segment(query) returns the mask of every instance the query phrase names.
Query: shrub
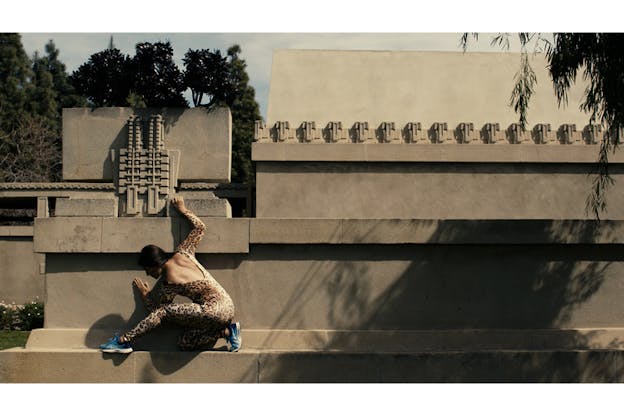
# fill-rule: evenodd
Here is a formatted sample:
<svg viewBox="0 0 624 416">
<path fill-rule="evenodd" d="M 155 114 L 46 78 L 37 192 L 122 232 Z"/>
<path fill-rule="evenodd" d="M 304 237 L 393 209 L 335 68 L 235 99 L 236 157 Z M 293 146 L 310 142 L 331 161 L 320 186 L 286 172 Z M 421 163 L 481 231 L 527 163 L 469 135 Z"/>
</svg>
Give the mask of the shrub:
<svg viewBox="0 0 624 416">
<path fill-rule="evenodd" d="M 33 329 L 43 327 L 44 309 L 43 304 L 37 301 L 33 301 L 22 305 L 17 305 L 13 303 L 9 304 L 0 303 L 0 330 L 10 330 L 29 331 Z"/>
<path fill-rule="evenodd" d="M 21 325 L 21 330 L 25 331 L 29 331 L 36 328 L 42 328 L 44 319 L 44 309 L 42 303 L 34 301 L 23 305 L 18 311 L 19 320 Z"/>
</svg>

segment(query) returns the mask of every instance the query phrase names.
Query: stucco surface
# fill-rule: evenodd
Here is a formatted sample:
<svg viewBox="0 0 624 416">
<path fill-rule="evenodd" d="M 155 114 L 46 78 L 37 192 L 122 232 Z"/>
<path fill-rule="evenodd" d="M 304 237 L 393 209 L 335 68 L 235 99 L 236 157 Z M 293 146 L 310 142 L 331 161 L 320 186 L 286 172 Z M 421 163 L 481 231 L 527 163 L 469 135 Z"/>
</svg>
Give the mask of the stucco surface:
<svg viewBox="0 0 624 416">
<path fill-rule="evenodd" d="M 276 50 L 273 55 L 267 117 L 267 126 L 277 121 L 288 121 L 297 126 L 304 121 L 315 121 L 323 127 L 330 121 L 342 121 L 348 128 L 356 121 L 367 121 L 377 127 L 381 122 L 394 121 L 402 126 L 408 122 L 421 122 L 427 129 L 433 122 L 447 122 L 453 127 L 462 122 L 474 122 L 476 127 L 491 122 L 506 126 L 517 121 L 518 117 L 509 105 L 515 75 L 520 67 L 520 55 L 515 53 L 437 52 L 394 51 Z M 584 84 L 579 77 L 579 84 L 570 90 L 568 107 L 559 110 L 543 55 L 529 57 L 538 80 L 528 114 L 529 124 L 550 123 L 557 126 L 564 123 L 587 124 L 588 117 L 578 110 L 579 100 L 584 90 Z"/>
<path fill-rule="evenodd" d="M 136 352 L 128 356 L 104 356 L 98 351 L 71 352 L 63 351 L 35 351 L 13 349 L 0 352 L 0 382 L 83 382 L 187 382 L 242 382 L 249 383 L 302 382 L 306 383 L 331 382 L 514 382 L 623 382 L 622 351 L 509 351 L 422 353 L 405 354 L 389 352 L 362 353 L 358 354 L 335 351 L 322 353 L 277 351 L 266 352 L 244 351 L 234 354 L 219 352 L 206 352 L 198 353 Z"/>
<path fill-rule="evenodd" d="M 594 177 L 587 175 L 593 166 L 585 164 L 466 163 L 402 163 L 380 162 L 371 163 L 341 162 L 257 162 L 256 217 L 261 218 L 344 218 L 465 219 L 590 219 L 585 210 Z M 624 219 L 624 194 L 620 191 L 624 169 L 619 165 L 615 165 L 609 170 L 616 182 L 607 193 L 608 211 L 601 216 L 606 219 Z"/>
<path fill-rule="evenodd" d="M 177 108 L 151 109 L 135 109 L 123 107 L 90 109 L 86 108 L 71 108 L 63 110 L 63 179 L 71 181 L 89 180 L 100 181 L 112 181 L 114 177 L 113 164 L 110 153 L 127 145 L 127 130 L 126 123 L 131 115 L 139 115 L 146 121 L 151 114 L 162 114 L 164 119 L 164 148 L 182 151 L 178 180 L 198 180 L 222 182 L 230 182 L 231 158 L 231 115 L 229 109 L 222 108 L 209 112 L 200 108 L 185 109 Z"/>
<path fill-rule="evenodd" d="M 413 330 L 434 329 L 619 328 L 624 320 L 624 308 L 621 304 L 624 284 L 620 245 L 455 245 L 441 244 L 419 245 L 334 245 L 315 244 L 311 245 L 253 245 L 249 254 L 201 254 L 197 257 L 233 297 L 236 307 L 236 317 L 249 329 L 284 329 Z M 141 300 L 131 287 L 132 277 L 143 274 L 136 264 L 136 255 L 106 254 L 47 254 L 47 281 L 46 328 L 121 328 L 134 324 L 145 315 Z"/>
<path fill-rule="evenodd" d="M 44 255 L 33 252 L 33 243 L 32 236 L 0 236 L 0 302 L 9 303 L 14 302 L 18 304 L 34 301 L 37 297 L 39 301 L 43 301 L 44 297 L 44 275 L 40 273 L 40 265 L 44 263 Z M 5 227 L 8 228 L 22 228 L 20 227 Z"/>
</svg>

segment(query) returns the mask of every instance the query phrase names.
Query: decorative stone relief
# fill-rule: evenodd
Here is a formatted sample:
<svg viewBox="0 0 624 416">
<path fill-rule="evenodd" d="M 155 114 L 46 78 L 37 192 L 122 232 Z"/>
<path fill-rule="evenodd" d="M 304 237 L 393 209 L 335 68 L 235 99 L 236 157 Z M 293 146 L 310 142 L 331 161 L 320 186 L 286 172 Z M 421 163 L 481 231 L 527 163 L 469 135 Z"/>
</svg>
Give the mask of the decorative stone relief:
<svg viewBox="0 0 624 416">
<path fill-rule="evenodd" d="M 498 142 L 498 136 L 500 132 L 500 123 L 486 123 L 481 130 L 481 136 L 483 143 L 488 144 L 492 144 Z"/>
<path fill-rule="evenodd" d="M 294 138 L 291 131 L 289 121 L 277 121 L 271 130 L 270 135 L 273 142 L 284 142 Z"/>
<path fill-rule="evenodd" d="M 560 144 L 572 144 L 578 142 L 579 138 L 577 133 L 575 124 L 562 124 L 557 131 L 557 138 Z"/>
<path fill-rule="evenodd" d="M 338 121 L 330 121 L 327 125 L 323 131 L 323 137 L 325 141 L 329 143 L 334 143 L 346 139 L 345 134 L 342 128 L 342 123 Z"/>
<path fill-rule="evenodd" d="M 582 134 L 583 139 L 586 144 L 598 144 L 603 138 L 603 131 L 601 125 L 593 124 L 589 124 L 584 127 Z"/>
<path fill-rule="evenodd" d="M 440 143 L 444 142 L 447 138 L 448 132 L 448 126 L 446 122 L 434 122 L 428 132 L 429 139 L 433 143 Z"/>
<path fill-rule="evenodd" d="M 474 123 L 461 122 L 463 123 L 459 123 L 454 132 L 456 141 L 461 144 L 464 143 L 468 143 L 472 141 L 472 137 L 474 132 Z"/>
<path fill-rule="evenodd" d="M 396 142 L 399 140 L 398 133 L 395 127 L 395 122 L 382 122 L 378 128 L 376 133 L 377 138 L 380 143 L 387 143 Z"/>
<path fill-rule="evenodd" d="M 369 132 L 369 127 L 368 122 L 355 122 L 350 130 L 349 135 L 352 142 L 357 143 L 361 143 L 365 142 L 370 139 Z"/>
<path fill-rule="evenodd" d="M 177 178 L 177 174 L 172 175 L 172 163 L 169 150 L 165 149 L 164 142 L 164 132 L 162 115 L 154 115 L 149 118 L 147 125 L 147 148 L 143 146 L 144 136 L 142 119 L 137 116 L 131 116 L 127 122 L 128 140 L 126 148 L 119 149 L 117 185 L 117 191 L 122 207 L 122 215 L 136 215 L 141 214 L 158 215 L 165 206 L 167 197 L 173 190 L 173 186 Z"/>
<path fill-rule="evenodd" d="M 422 139 L 422 131 L 420 122 L 408 122 L 403 130 L 403 136 L 406 143 L 416 143 Z"/>
<path fill-rule="evenodd" d="M 479 129 L 471 122 L 462 122 L 449 132 L 447 122 L 435 122 L 424 132 L 420 122 L 408 122 L 401 128 L 394 122 L 389 121 L 381 122 L 377 128 L 372 128 L 369 121 L 357 121 L 349 128 L 344 128 L 341 121 L 331 121 L 323 128 L 317 128 L 317 123 L 313 121 L 303 121 L 296 130 L 290 127 L 289 121 L 277 121 L 271 129 L 267 129 L 262 121 L 256 121 L 254 139 L 258 142 L 275 142 L 312 143 L 321 140 L 326 143 L 335 143 L 343 141 L 351 143 L 369 144 L 380 143 L 447 143 L 453 141 L 458 144 L 476 143 L 480 139 L 483 144 L 518 144 L 522 143 L 547 144 L 598 144 L 605 135 L 601 126 L 596 124 L 585 126 L 582 131 L 577 131 L 575 124 L 562 124 L 556 129 L 547 123 L 539 123 L 528 129 L 523 129 L 519 123 L 512 123 L 502 132 L 499 123 L 486 123 Z M 624 131 L 620 136 L 624 136 Z"/>
<path fill-rule="evenodd" d="M 261 120 L 257 120 L 256 122 L 255 120 L 254 133 L 254 141 L 264 142 L 268 142 L 270 140 L 269 135 L 269 131 L 267 128 L 265 123 Z"/>
<path fill-rule="evenodd" d="M 511 123 L 505 131 L 508 143 L 513 144 L 519 144 L 523 142 L 525 138 L 525 130 L 520 123 Z"/>
<path fill-rule="evenodd" d="M 542 123 L 540 124 L 536 124 L 533 128 L 531 132 L 532 137 L 535 144 L 546 144 L 550 141 L 551 125 L 549 124 Z M 520 123 L 515 123 L 518 124 Z"/>
<path fill-rule="evenodd" d="M 299 142 L 306 143 L 310 143 L 321 138 L 318 136 L 315 122 L 311 121 L 304 121 L 297 130 L 297 138 Z"/>
</svg>

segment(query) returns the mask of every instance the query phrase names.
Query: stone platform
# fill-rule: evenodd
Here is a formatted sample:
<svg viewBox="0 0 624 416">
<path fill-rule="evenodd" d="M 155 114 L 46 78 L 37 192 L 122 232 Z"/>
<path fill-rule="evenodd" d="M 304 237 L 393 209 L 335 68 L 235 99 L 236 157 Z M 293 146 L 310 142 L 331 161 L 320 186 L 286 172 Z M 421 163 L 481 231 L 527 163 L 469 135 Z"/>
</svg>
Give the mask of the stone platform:
<svg viewBox="0 0 624 416">
<path fill-rule="evenodd" d="M 245 347 L 236 354 L 223 350 L 196 352 L 165 351 L 161 350 L 136 351 L 129 355 L 105 354 L 93 348 L 14 348 L 0 352 L 0 380 L 8 382 L 87 383 L 95 382 L 130 383 L 157 382 L 251 383 L 332 382 L 344 383 L 415 382 L 624 382 L 624 351 L 619 340 L 624 329 L 593 331 L 565 331 L 557 334 L 551 331 L 528 331 L 420 332 L 384 331 L 377 333 L 346 332 L 332 336 L 343 336 L 352 341 L 351 347 L 346 343 L 333 349 L 313 349 L 320 339 L 329 335 L 326 331 L 293 332 L 243 331 Z M 588 337 L 597 339 L 596 343 L 582 347 L 579 340 Z M 74 341 L 82 336 L 75 330 L 74 337 L 66 332 L 57 334 Z M 528 341 L 533 343 L 532 348 L 519 348 L 517 343 Z M 472 346 L 458 344 L 465 341 L 472 342 Z M 31 336 L 37 340 L 37 330 Z"/>
</svg>

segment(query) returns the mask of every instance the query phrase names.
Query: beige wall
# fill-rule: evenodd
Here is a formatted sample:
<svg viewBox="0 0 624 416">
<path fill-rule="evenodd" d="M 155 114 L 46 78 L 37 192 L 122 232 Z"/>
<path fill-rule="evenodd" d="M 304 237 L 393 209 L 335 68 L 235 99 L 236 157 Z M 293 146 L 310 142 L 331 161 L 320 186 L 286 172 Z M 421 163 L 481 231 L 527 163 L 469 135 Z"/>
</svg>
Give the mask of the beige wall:
<svg viewBox="0 0 624 416">
<path fill-rule="evenodd" d="M 296 127 L 303 121 L 317 121 L 323 128 L 328 121 L 341 121 L 349 128 L 355 121 L 367 121 L 375 127 L 383 121 L 394 121 L 402 126 L 408 122 L 420 122 L 428 129 L 433 122 L 447 122 L 454 128 L 459 122 L 472 122 L 480 128 L 484 123 L 493 122 L 505 127 L 517 121 L 518 117 L 509 106 L 510 97 L 514 83 L 514 77 L 520 66 L 520 55 L 512 53 L 377 51 L 279 50 L 274 52 L 267 115 L 267 126 L 277 121 L 289 121 Z M 584 89 L 582 82 L 570 90 L 568 107 L 558 109 L 543 55 L 531 56 L 530 61 L 538 78 L 528 115 L 529 124 L 550 123 L 554 126 L 566 123 L 575 123 L 579 126 L 587 124 L 588 118 L 578 110 L 579 101 Z"/>
<path fill-rule="evenodd" d="M 237 307 L 236 318 L 248 329 L 369 329 L 548 328 L 596 328 L 621 327 L 624 321 L 624 307 L 619 300 L 624 296 L 624 270 L 619 245 L 491 245 L 437 244 L 411 245 L 253 245 L 249 254 L 225 254 L 199 255 L 199 259 L 232 296 Z M 140 299 L 131 289 L 132 278 L 143 273 L 135 264 L 137 256 L 117 254 L 48 254 L 46 328 L 102 328 L 121 329 L 135 323 L 145 315 Z M 443 226 L 435 234 L 448 232 Z"/>
<path fill-rule="evenodd" d="M 110 155 L 111 149 L 116 150 L 127 145 L 127 132 L 126 123 L 131 115 L 140 115 L 145 122 L 151 114 L 162 114 L 164 121 L 164 142 L 166 150 L 181 150 L 180 168 L 178 176 L 179 180 L 195 180 L 229 182 L 231 166 L 231 115 L 229 109 L 222 108 L 209 112 L 202 108 L 184 109 L 176 108 L 166 109 L 136 109 L 121 107 L 92 109 L 85 108 L 67 108 L 63 110 L 63 179 L 74 181 L 87 180 L 113 181 L 113 166 Z"/>
<path fill-rule="evenodd" d="M 45 255 L 34 253 L 32 237 L 20 237 L 0 236 L 0 302 L 9 303 L 13 302 L 20 304 L 33 301 L 38 297 L 39 301 L 44 301 L 44 275 L 40 273 L 40 264 L 44 263 Z"/>
<path fill-rule="evenodd" d="M 586 199 L 591 190 L 592 177 L 588 177 L 591 166 L 587 164 L 506 164 L 386 163 L 310 162 L 306 163 L 272 162 L 257 162 L 257 218 L 405 218 L 428 219 L 590 219 L 585 213 Z M 624 219 L 624 194 L 620 192 L 624 172 L 619 165 L 614 165 L 610 172 L 617 181 L 608 194 L 608 211 L 602 218 L 609 219 Z"/>
</svg>

